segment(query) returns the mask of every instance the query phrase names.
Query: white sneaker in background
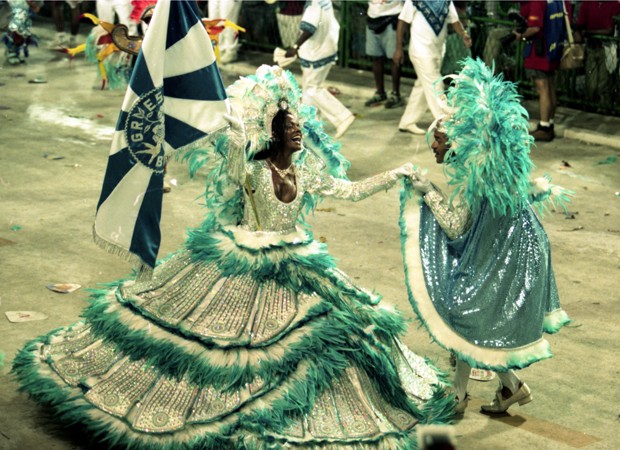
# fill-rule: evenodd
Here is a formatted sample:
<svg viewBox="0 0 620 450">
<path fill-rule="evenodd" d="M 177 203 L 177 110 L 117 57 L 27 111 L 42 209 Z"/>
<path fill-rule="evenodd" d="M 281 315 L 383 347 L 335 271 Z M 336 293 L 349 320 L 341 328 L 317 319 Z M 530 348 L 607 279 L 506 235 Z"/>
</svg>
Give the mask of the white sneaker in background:
<svg viewBox="0 0 620 450">
<path fill-rule="evenodd" d="M 423 129 L 414 124 L 412 124 L 407 127 L 403 128 L 399 128 L 400 133 L 401 132 L 407 132 L 416 135 L 425 135 L 427 131 Z"/>
</svg>

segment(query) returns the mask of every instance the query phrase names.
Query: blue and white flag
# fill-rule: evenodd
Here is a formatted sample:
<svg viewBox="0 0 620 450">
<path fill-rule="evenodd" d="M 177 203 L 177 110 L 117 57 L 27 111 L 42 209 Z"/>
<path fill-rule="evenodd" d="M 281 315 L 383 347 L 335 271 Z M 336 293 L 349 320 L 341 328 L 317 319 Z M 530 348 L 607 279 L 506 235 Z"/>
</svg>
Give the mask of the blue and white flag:
<svg viewBox="0 0 620 450">
<path fill-rule="evenodd" d="M 192 145 L 228 123 L 222 115 L 230 110 L 224 86 L 216 64 L 212 43 L 202 23 L 194 0 L 159 0 L 156 7 L 137 60 L 123 103 L 114 135 L 94 225 L 94 237 L 97 244 L 110 252 L 124 256 L 130 260 L 154 267 L 161 239 L 160 220 L 162 207 L 164 170 L 166 159 L 174 152 Z"/>
</svg>

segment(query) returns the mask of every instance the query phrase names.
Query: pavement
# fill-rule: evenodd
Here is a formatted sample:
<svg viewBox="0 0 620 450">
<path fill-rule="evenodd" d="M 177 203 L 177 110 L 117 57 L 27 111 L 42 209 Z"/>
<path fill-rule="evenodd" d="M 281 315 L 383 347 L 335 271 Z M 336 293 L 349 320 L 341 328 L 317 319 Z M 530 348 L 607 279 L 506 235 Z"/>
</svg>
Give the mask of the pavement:
<svg viewBox="0 0 620 450">
<path fill-rule="evenodd" d="M 106 448 L 89 445 L 82 430 L 61 427 L 48 412 L 19 392 L 9 371 L 14 355 L 26 342 L 55 328 L 76 322 L 87 303 L 88 289 L 125 276 L 132 270 L 128 263 L 97 248 L 92 241 L 92 223 L 110 148 L 110 140 L 125 91 L 99 91 L 95 67 L 78 58 L 70 62 L 65 55 L 40 48 L 34 49 L 27 64 L 11 68 L 0 61 L 0 353 L 5 353 L 5 366 L 0 368 L 0 450 L 66 450 Z M 620 181 L 618 141 L 619 118 L 589 114 L 560 107 L 556 140 L 533 147 L 534 176 L 550 173 L 554 182 L 576 192 L 568 211 L 549 210 L 542 219 L 552 247 L 552 260 L 562 304 L 574 323 L 549 338 L 555 358 L 532 365 L 520 373 L 533 392 L 534 401 L 496 418 L 479 413 L 479 406 L 493 398 L 498 382 L 470 382 L 469 391 L 472 399 L 463 419 L 454 423 L 458 449 L 617 450 L 620 446 L 620 389 L 618 306 L 620 302 Z M 396 188 L 356 203 L 326 199 L 309 218 L 315 237 L 326 243 L 341 269 L 363 286 L 383 295 L 382 305 L 398 309 L 411 323 L 402 340 L 417 353 L 428 357 L 449 375 L 451 371 L 447 355 L 416 322 L 405 289 L 398 223 L 399 197 Z M 365 108 L 364 102 L 373 92 L 370 73 L 334 67 L 328 82 L 358 118 L 341 140 L 343 153 L 351 162 L 350 179 L 358 180 L 409 162 L 428 168 L 430 179 L 445 188 L 446 180 L 422 137 L 396 131 L 403 109 Z M 183 163 L 170 162 L 169 176 L 174 185 L 171 193 L 164 196 L 160 257 L 180 248 L 186 238 L 186 228 L 198 225 L 205 216 L 199 198 L 204 189 L 204 173 L 191 180 Z M 253 72 L 258 64 L 269 61 L 266 55 L 254 54 L 221 70 L 226 85 L 240 76 Z M 45 315 L 45 319 L 14 324 L 3 318 L 10 311 L 34 311 Z M 72 293 L 60 294 L 45 288 L 52 283 L 76 283 L 82 287 Z M 35 23 L 43 42 L 52 36 L 51 23 Z M 407 96 L 410 80 L 404 80 L 402 92 Z M 45 83 L 29 82 L 41 78 Z"/>
</svg>

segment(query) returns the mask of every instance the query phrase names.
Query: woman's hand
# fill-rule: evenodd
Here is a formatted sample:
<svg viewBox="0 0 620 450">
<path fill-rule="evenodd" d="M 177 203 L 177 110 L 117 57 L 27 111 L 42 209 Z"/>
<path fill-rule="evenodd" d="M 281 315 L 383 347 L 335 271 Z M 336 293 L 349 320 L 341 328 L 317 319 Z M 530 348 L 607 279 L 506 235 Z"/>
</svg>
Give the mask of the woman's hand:
<svg viewBox="0 0 620 450">
<path fill-rule="evenodd" d="M 244 132 L 244 125 L 242 119 L 237 115 L 236 115 L 233 110 L 233 114 L 223 114 L 223 116 L 229 123 L 231 129 L 236 132 L 243 134 Z"/>
<path fill-rule="evenodd" d="M 392 170 L 391 173 L 397 178 L 411 177 L 415 172 L 415 168 L 413 164 L 411 163 L 407 163 L 397 168 Z"/>
</svg>

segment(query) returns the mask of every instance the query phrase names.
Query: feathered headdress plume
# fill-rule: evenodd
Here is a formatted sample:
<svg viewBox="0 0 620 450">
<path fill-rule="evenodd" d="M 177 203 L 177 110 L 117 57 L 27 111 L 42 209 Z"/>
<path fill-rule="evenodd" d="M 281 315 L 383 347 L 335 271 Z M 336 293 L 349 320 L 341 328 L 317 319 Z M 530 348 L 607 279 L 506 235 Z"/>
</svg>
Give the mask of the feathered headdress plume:
<svg viewBox="0 0 620 450">
<path fill-rule="evenodd" d="M 473 211 L 483 200 L 488 202 L 494 214 L 505 215 L 517 210 L 528 203 L 529 179 L 533 164 L 529 155 L 533 140 L 528 131 L 528 113 L 521 105 L 515 84 L 504 80 L 501 75 L 493 76 L 493 71 L 479 59 L 466 58 L 463 62 L 463 67 L 447 91 L 445 101 L 450 113 L 442 122 L 451 145 L 445 170 L 450 178 L 449 184 L 455 186 L 453 197 L 462 196 Z"/>
</svg>

